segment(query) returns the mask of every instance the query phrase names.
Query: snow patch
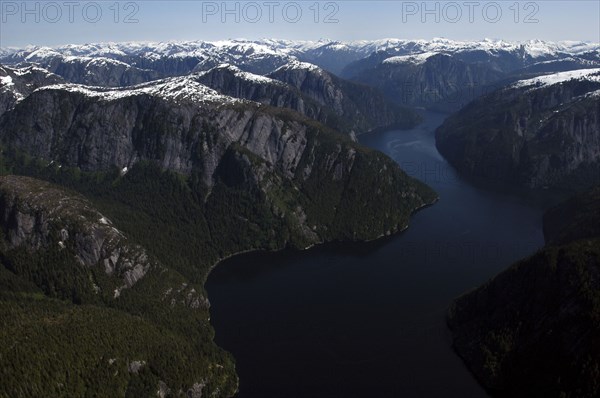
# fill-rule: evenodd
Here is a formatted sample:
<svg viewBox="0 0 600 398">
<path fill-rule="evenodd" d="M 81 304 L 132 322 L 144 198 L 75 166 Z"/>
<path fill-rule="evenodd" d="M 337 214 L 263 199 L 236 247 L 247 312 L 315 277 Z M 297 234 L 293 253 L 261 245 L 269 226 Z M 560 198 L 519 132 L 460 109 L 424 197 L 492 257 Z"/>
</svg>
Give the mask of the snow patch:
<svg viewBox="0 0 600 398">
<path fill-rule="evenodd" d="M 600 82 L 600 68 L 596 68 L 592 69 L 584 69 L 562 72 L 541 76 L 516 82 L 509 87 L 513 88 L 530 87 L 532 89 L 538 89 L 544 87 L 563 83 L 564 82 L 574 80 L 585 80 L 593 82 Z"/>
<path fill-rule="evenodd" d="M 265 76 L 255 74 L 243 71 L 236 66 L 227 63 L 223 63 L 208 71 L 200 73 L 200 76 L 206 75 L 212 71 L 217 70 L 223 69 L 231 71 L 235 76 L 243 80 L 255 83 L 262 84 L 283 84 L 276 80 L 269 78 Z"/>
<path fill-rule="evenodd" d="M 5 75 L 7 76 L 1 76 L 0 79 L 0 85 L 4 86 L 5 87 L 9 87 L 14 86 L 14 83 L 12 77 L 9 75 Z"/>
<path fill-rule="evenodd" d="M 305 70 L 319 72 L 321 71 L 321 68 L 316 65 L 306 62 L 304 62 L 296 60 L 292 60 L 286 64 L 276 69 L 276 71 L 283 70 Z"/>
<path fill-rule="evenodd" d="M 396 56 L 388 58 L 383 61 L 384 64 L 409 64 L 420 65 L 424 63 L 431 57 L 438 54 L 437 52 L 424 52 L 426 53 L 414 54 L 410 55 Z"/>
</svg>

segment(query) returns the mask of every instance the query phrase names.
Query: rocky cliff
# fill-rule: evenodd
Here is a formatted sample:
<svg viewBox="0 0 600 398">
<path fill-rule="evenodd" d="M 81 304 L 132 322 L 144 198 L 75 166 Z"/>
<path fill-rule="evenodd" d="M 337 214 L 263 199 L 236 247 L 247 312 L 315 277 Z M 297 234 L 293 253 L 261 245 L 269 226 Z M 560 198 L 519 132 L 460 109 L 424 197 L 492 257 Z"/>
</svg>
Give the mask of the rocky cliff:
<svg viewBox="0 0 600 398">
<path fill-rule="evenodd" d="M 456 168 L 467 175 L 497 182 L 534 188 L 556 187 L 580 190 L 595 184 L 600 180 L 600 123 L 599 69 L 563 72 L 521 81 L 475 101 L 456 114 L 448 118 L 436 132 L 436 143 L 439 150 Z"/>
<path fill-rule="evenodd" d="M 144 248 L 134 243 L 84 197 L 49 183 L 26 177 L 8 175 L 0 178 L 0 317 L 3 323 L 1 356 L 13 366 L 0 369 L 2 380 L 10 380 L 0 386 L 0 396 L 77 396 L 90 387 L 97 393 L 112 396 L 129 394 L 148 395 L 162 389 L 176 396 L 202 396 L 201 391 L 227 396 L 233 394 L 237 383 L 231 359 L 211 342 L 208 319 L 208 301 L 202 293 L 202 288 L 191 284 L 177 272 L 163 265 Z M 185 332 L 191 322 L 201 328 Z M 178 376 L 177 369 L 185 367 L 189 369 Z M 194 356 L 191 365 L 188 356 Z"/>
<path fill-rule="evenodd" d="M 458 298 L 450 308 L 448 322 L 453 334 L 454 348 L 481 383 L 494 397 L 596 397 L 600 392 L 599 377 L 600 359 L 600 236 L 597 225 L 588 223 L 588 218 L 596 219 L 600 211 L 599 192 L 597 188 L 549 211 L 544 218 L 547 246 L 532 256 L 519 262 L 484 285 Z"/>
<path fill-rule="evenodd" d="M 352 142 L 349 131 L 341 132 L 308 117 L 292 102 L 305 97 L 301 90 L 286 83 L 249 74 L 242 76 L 229 80 L 226 74 L 206 74 L 222 93 L 199 82 L 199 73 L 119 88 L 58 84 L 37 88 L 0 116 L 0 172 L 32 176 L 62 185 L 63 189 L 35 179 L 10 176 L 0 180 L 0 221 L 2 229 L 0 255 L 0 318 L 2 322 L 0 355 L 14 365 L 1 370 L 0 396 L 82 396 L 89 390 L 101 396 L 189 396 L 232 397 L 238 386 L 231 357 L 215 346 L 202 283 L 217 261 L 239 252 L 260 249 L 304 248 L 328 241 L 361 241 L 373 239 L 405 229 L 414 211 L 437 200 L 432 189 L 406 175 L 391 158 Z M 244 98 L 273 94 L 278 87 L 285 103 L 275 107 Z M 255 79 L 265 79 L 271 87 L 263 93 Z M 316 109 L 329 108 L 306 96 Z"/>
<path fill-rule="evenodd" d="M 149 257 L 144 248 L 138 245 L 130 244 L 124 234 L 113 226 L 111 221 L 95 210 L 87 200 L 81 196 L 68 193 L 50 184 L 25 177 L 7 176 L 0 180 L 0 221 L 3 227 L 7 245 L 4 250 L 23 248 L 30 251 L 44 250 L 53 245 L 63 249 L 69 249 L 74 253 L 75 259 L 83 268 L 102 267 L 107 276 L 114 277 L 122 281 L 114 291 L 114 297 L 118 297 L 122 289 L 130 288 L 137 282 L 151 269 L 158 266 Z"/>
</svg>

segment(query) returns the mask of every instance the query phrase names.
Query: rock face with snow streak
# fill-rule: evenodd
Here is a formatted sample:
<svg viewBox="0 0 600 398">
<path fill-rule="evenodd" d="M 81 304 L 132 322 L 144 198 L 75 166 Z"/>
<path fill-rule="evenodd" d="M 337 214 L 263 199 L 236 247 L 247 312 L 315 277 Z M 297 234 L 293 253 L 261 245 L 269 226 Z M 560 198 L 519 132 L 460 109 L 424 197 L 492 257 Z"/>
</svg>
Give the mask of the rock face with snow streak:
<svg viewBox="0 0 600 398">
<path fill-rule="evenodd" d="M 130 166 L 141 160 L 157 160 L 163 168 L 188 175 L 194 168 L 202 170 L 206 185 L 212 185 L 211 177 L 228 146 L 242 140 L 258 156 L 282 168 L 283 173 L 290 173 L 302 152 L 305 139 L 290 141 L 292 131 L 305 133 L 307 128 L 301 121 L 290 121 L 293 130 L 285 130 L 284 121 L 273 118 L 256 103 L 239 101 L 222 95 L 187 78 L 175 78 L 131 90 L 110 90 L 73 85 L 51 86 L 35 92 L 1 120 L 2 140 L 34 156 L 58 162 L 68 166 L 76 166 L 85 171 L 103 170 L 115 165 L 121 168 Z"/>
<path fill-rule="evenodd" d="M 600 69 L 591 69 L 558 73 L 520 81 L 479 99 L 448 119 L 436 132 L 438 150 L 463 173 L 488 180 L 534 188 L 551 187 L 571 188 L 579 190 L 600 182 Z"/>
</svg>

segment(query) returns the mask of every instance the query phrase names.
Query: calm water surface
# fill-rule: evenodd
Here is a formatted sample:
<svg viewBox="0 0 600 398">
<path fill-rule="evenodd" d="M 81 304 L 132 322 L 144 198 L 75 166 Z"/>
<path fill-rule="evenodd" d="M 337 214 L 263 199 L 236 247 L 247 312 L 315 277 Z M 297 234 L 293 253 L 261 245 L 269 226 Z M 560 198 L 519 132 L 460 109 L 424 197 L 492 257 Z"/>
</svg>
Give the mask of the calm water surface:
<svg viewBox="0 0 600 398">
<path fill-rule="evenodd" d="M 216 342 L 235 355 L 240 381 L 240 398 L 337 397 L 343 398 L 450 397 L 486 397 L 485 393 L 453 352 L 445 322 L 446 309 L 453 298 L 485 281 L 518 259 L 530 254 L 543 245 L 541 225 L 542 209 L 534 200 L 525 197 L 480 190 L 460 178 L 435 149 L 434 130 L 443 121 L 444 115 L 428 113 L 424 124 L 410 131 L 391 131 L 361 137 L 362 144 L 385 152 L 399 163 L 408 173 L 432 186 L 441 197 L 438 203 L 415 214 L 407 231 L 394 237 L 368 244 L 326 245 L 303 252 L 255 253 L 237 256 L 221 263 L 211 274 L 206 285 L 211 303 L 211 321 L 216 330 Z"/>
</svg>

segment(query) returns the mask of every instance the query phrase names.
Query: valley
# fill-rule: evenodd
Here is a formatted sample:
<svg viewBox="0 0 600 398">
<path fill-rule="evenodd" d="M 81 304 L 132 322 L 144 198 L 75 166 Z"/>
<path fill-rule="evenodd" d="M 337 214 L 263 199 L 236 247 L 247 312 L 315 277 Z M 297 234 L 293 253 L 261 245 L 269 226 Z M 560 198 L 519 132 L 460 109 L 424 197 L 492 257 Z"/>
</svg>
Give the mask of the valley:
<svg viewBox="0 0 600 398">
<path fill-rule="evenodd" d="M 594 397 L 598 395 L 598 309 L 600 142 L 600 45 L 582 41 L 433 40 L 390 39 L 345 41 L 245 40 L 92 43 L 0 49 L 0 298 L 1 338 L 0 397 L 67 396 L 297 398 L 342 397 Z"/>
</svg>

